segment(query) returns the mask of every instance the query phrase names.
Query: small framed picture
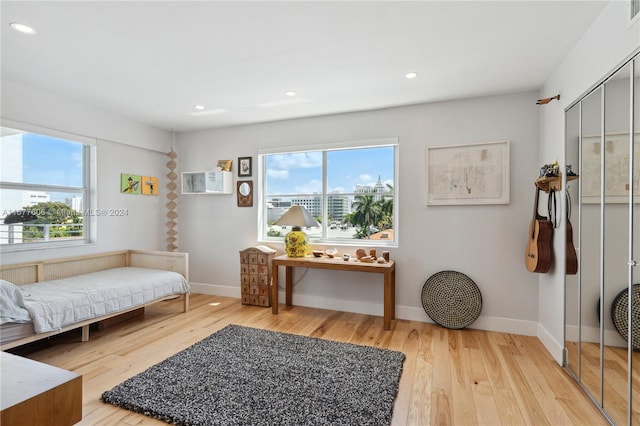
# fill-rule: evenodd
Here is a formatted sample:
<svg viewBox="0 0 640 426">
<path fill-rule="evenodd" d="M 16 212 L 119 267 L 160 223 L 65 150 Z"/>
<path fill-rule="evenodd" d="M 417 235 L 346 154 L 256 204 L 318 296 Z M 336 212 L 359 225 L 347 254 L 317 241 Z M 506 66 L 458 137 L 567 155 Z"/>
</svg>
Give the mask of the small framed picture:
<svg viewBox="0 0 640 426">
<path fill-rule="evenodd" d="M 232 160 L 218 160 L 217 163 L 217 167 L 220 168 L 221 171 L 231 171 L 232 164 Z"/>
<path fill-rule="evenodd" d="M 149 195 L 158 196 L 159 182 L 158 177 L 145 176 L 141 176 L 141 183 L 142 184 L 141 191 L 141 195 Z"/>
<path fill-rule="evenodd" d="M 247 177 L 252 175 L 252 157 L 239 157 L 238 160 L 238 176 L 241 177 Z"/>
<path fill-rule="evenodd" d="M 120 192 L 128 194 L 141 194 L 141 188 L 140 184 L 141 176 L 139 175 L 135 175 L 127 173 L 121 173 L 120 186 Z"/>
<path fill-rule="evenodd" d="M 249 180 L 242 180 L 244 181 L 237 180 L 237 203 L 238 207 L 253 207 L 253 181 Z"/>
</svg>

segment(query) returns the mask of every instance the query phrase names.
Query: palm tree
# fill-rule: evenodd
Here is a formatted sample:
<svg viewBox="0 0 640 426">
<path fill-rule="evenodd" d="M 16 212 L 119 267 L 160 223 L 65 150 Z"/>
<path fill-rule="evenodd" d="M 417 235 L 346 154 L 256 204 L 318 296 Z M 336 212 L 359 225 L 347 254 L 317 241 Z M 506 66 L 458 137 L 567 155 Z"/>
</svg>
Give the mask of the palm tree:
<svg viewBox="0 0 640 426">
<path fill-rule="evenodd" d="M 367 229 L 367 237 L 370 237 L 371 226 L 375 225 L 379 220 L 381 216 L 380 207 L 379 203 L 375 201 L 373 195 L 364 195 L 360 197 L 352 204 L 353 212 L 352 220 L 355 225 Z"/>
<path fill-rule="evenodd" d="M 383 198 L 377 202 L 380 212 L 380 219 L 378 224 L 380 228 L 384 229 L 388 229 L 393 227 L 393 199 L 389 198 Z"/>
</svg>

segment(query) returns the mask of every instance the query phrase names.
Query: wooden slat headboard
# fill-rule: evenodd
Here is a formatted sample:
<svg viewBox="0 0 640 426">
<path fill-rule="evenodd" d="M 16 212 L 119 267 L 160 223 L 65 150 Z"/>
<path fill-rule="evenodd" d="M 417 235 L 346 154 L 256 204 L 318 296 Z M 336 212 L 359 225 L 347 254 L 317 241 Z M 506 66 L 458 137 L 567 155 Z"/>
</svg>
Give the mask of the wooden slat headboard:
<svg viewBox="0 0 640 426">
<path fill-rule="evenodd" d="M 75 257 L 47 260 L 40 262 L 6 265 L 0 265 L 0 278 L 18 285 L 29 284 L 42 281 L 66 278 L 76 275 L 104 270 L 118 267 L 133 266 L 175 271 L 183 275 L 188 281 L 188 253 L 153 251 L 125 250 L 120 251 Z"/>
<path fill-rule="evenodd" d="M 72 276 L 114 268 L 127 266 L 127 251 L 100 254 L 84 256 L 73 258 L 59 259 L 43 262 L 43 276 L 42 281 L 66 278 Z"/>
<path fill-rule="evenodd" d="M 41 269 L 40 264 L 36 263 L 25 263 L 23 264 L 8 265 L 0 267 L 0 279 L 5 280 L 17 285 L 21 285 L 33 283 L 38 281 L 38 270 Z"/>
<path fill-rule="evenodd" d="M 184 276 L 187 281 L 189 280 L 188 267 L 188 254 L 179 252 L 147 251 L 133 250 L 129 250 L 129 259 L 128 266 L 132 266 L 156 269 L 167 270 L 177 272 Z"/>
</svg>

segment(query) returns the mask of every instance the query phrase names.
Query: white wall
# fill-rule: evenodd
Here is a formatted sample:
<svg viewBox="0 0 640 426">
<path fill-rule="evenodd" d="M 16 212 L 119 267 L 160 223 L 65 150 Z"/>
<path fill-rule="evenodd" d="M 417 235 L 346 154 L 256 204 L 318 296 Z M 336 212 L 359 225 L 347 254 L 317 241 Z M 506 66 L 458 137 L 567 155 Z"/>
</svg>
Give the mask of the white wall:
<svg viewBox="0 0 640 426">
<path fill-rule="evenodd" d="M 97 218 L 97 239 L 94 244 L 57 249 L 43 249 L 4 253 L 1 260 L 3 264 L 23 262 L 34 260 L 78 255 L 122 249 L 147 249 L 160 250 L 165 248 L 164 236 L 165 226 L 166 164 L 168 158 L 163 154 L 169 149 L 171 137 L 168 132 L 149 127 L 97 108 L 77 103 L 54 95 L 21 85 L 2 81 L 2 122 L 24 123 L 96 139 L 97 167 L 97 192 L 96 207 L 102 209 L 117 209 L 126 211 L 126 216 L 110 216 Z M 122 194 L 119 190 L 121 172 L 159 177 L 160 181 L 160 197 Z"/>
<path fill-rule="evenodd" d="M 564 109 L 572 103 L 640 46 L 640 20 L 636 19 L 632 24 L 629 19 L 629 1 L 611 1 L 557 69 L 544 85 L 540 92 L 541 98 L 561 94 L 561 100 L 540 108 L 540 144 L 539 163 L 547 163 L 557 159 L 561 164 L 565 164 L 564 139 Z M 540 276 L 539 307 L 538 315 L 539 327 L 538 335 L 557 361 L 560 363 L 562 359 L 564 312 L 564 268 L 552 269 L 550 274 Z M 557 255 L 556 264 L 564 265 L 564 238 L 554 238 L 554 250 Z M 560 235 L 564 235 L 564 228 L 555 231 Z"/>
<path fill-rule="evenodd" d="M 92 138 L 101 139 L 163 152 L 167 152 L 170 148 L 171 139 L 169 132 L 141 124 L 122 116 L 115 112 L 103 110 L 98 107 L 79 103 L 51 93 L 3 79 L 1 95 L 2 107 L 2 118 L 75 134 Z"/>
<path fill-rule="evenodd" d="M 465 273 L 477 283 L 483 295 L 483 310 L 474 327 L 535 335 L 537 316 L 537 277 L 527 272 L 523 263 L 534 192 L 533 182 L 538 172 L 538 119 L 535 92 L 524 93 L 278 122 L 180 134 L 176 142 L 180 171 L 210 170 L 218 159 L 254 156 L 254 182 L 259 148 L 391 137 L 398 137 L 400 162 L 399 193 L 399 248 L 390 250 L 397 263 L 397 317 L 427 321 L 420 299 L 422 286 L 428 277 L 438 271 L 452 269 Z M 238 251 L 257 244 L 257 208 L 238 208 L 235 195 L 184 195 L 180 197 L 179 206 L 181 225 L 179 250 L 190 252 L 191 278 L 198 291 L 239 296 L 240 265 Z M 451 145 L 496 140 L 511 140 L 511 203 L 507 205 L 425 207 L 425 149 L 429 146 Z M 310 270 L 293 290 L 295 304 L 382 315 L 382 281 L 365 274 Z M 275 246 L 282 254 L 283 245 Z"/>
</svg>

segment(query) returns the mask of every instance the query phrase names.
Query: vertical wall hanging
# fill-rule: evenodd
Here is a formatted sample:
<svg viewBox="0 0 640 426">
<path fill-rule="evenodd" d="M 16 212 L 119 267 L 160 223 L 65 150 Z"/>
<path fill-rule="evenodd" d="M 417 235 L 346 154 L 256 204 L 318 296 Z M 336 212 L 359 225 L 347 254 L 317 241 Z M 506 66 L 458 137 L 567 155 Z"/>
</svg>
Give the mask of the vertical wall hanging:
<svg viewBox="0 0 640 426">
<path fill-rule="evenodd" d="M 168 211 L 166 216 L 170 220 L 166 223 L 167 229 L 167 245 L 166 247 L 167 251 L 176 251 L 178 247 L 177 244 L 177 240 L 178 232 L 176 228 L 178 224 L 177 221 L 178 215 L 176 211 L 177 205 L 176 199 L 179 198 L 176 192 L 177 186 L 176 182 L 177 176 L 175 171 L 177 164 L 176 160 L 177 154 L 174 150 L 174 145 L 175 133 L 172 129 L 172 135 L 171 150 L 166 155 L 170 159 L 166 164 L 169 171 L 166 176 L 169 181 L 167 185 L 168 192 L 167 197 L 168 201 L 166 205 Z"/>
</svg>

